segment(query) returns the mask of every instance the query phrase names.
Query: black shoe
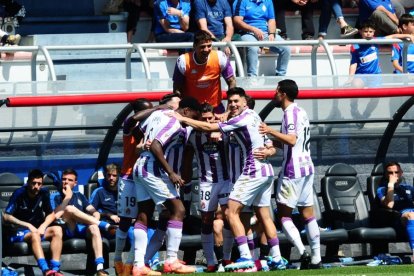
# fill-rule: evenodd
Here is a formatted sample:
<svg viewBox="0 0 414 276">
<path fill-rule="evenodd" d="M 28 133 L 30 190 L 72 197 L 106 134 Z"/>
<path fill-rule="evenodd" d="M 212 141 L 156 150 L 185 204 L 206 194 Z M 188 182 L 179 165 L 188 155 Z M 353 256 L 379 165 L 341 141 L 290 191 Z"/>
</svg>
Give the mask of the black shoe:
<svg viewBox="0 0 414 276">
<path fill-rule="evenodd" d="M 314 40 L 314 36 L 310 34 L 304 34 L 306 35 L 302 35 L 302 40 Z"/>
<path fill-rule="evenodd" d="M 303 270 L 309 269 L 309 266 L 311 261 L 311 257 L 307 251 L 303 251 L 305 252 L 301 255 L 300 262 L 301 262 L 300 269 Z"/>
<path fill-rule="evenodd" d="M 310 263 L 309 265 L 309 269 L 322 269 L 323 267 L 321 260 L 319 263 L 315 264 Z"/>
</svg>

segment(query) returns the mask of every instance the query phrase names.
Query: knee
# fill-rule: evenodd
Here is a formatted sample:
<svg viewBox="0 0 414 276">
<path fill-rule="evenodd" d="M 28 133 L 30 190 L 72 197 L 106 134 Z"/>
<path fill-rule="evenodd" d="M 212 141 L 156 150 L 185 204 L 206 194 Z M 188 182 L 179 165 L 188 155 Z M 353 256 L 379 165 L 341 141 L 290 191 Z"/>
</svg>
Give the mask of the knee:
<svg viewBox="0 0 414 276">
<path fill-rule="evenodd" d="M 65 207 L 64 211 L 64 215 L 68 216 L 72 216 L 76 211 L 77 209 L 76 207 L 72 205 L 69 205 Z"/>
<path fill-rule="evenodd" d="M 61 227 L 59 226 L 53 226 L 52 228 L 51 226 L 51 231 L 52 237 L 57 237 L 55 238 L 62 239 L 63 237 L 63 231 Z"/>
<path fill-rule="evenodd" d="M 90 225 L 88 228 L 88 230 L 92 236 L 100 236 L 100 231 L 98 226 L 96 225 Z"/>
</svg>

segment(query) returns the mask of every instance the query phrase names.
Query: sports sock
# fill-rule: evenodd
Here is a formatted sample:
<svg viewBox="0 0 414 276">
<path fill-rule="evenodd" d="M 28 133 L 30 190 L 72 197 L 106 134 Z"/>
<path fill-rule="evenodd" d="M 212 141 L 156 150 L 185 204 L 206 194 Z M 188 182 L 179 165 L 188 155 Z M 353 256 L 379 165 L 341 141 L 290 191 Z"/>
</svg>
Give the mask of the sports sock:
<svg viewBox="0 0 414 276">
<path fill-rule="evenodd" d="M 294 224 L 291 218 L 287 217 L 284 217 L 281 219 L 282 227 L 284 233 L 292 244 L 298 249 L 300 255 L 302 255 L 303 254 L 305 250 L 305 246 L 304 246 L 300 236 L 300 234 L 298 230 Z"/>
<path fill-rule="evenodd" d="M 169 220 L 167 226 L 166 237 L 167 235 L 167 261 L 172 262 L 176 261 L 180 243 L 180 241 L 181 243 L 183 222 L 174 220 Z"/>
<path fill-rule="evenodd" d="M 316 264 L 320 262 L 321 261 L 320 248 L 320 232 L 319 227 L 314 216 L 310 218 L 305 221 L 305 226 L 308 242 L 310 246 L 311 250 L 311 255 L 312 257 L 311 262 L 312 264 Z"/>
<path fill-rule="evenodd" d="M 247 241 L 247 237 L 245 236 L 240 236 L 235 238 L 240 253 L 240 257 L 243 258 L 251 259 L 252 258 L 250 253 Z"/>
<path fill-rule="evenodd" d="M 147 244 L 147 227 L 144 225 L 138 222 L 137 221 L 134 225 L 134 242 L 135 246 L 134 251 L 135 249 L 135 254 L 134 265 L 138 267 L 141 267 L 145 265 L 144 258 L 146 250 Z"/>
<path fill-rule="evenodd" d="M 116 240 L 114 256 L 114 260 L 115 262 L 119 262 L 122 261 L 122 253 L 125 247 L 127 237 L 128 233 L 123 231 L 119 228 L 116 231 Z"/>
</svg>

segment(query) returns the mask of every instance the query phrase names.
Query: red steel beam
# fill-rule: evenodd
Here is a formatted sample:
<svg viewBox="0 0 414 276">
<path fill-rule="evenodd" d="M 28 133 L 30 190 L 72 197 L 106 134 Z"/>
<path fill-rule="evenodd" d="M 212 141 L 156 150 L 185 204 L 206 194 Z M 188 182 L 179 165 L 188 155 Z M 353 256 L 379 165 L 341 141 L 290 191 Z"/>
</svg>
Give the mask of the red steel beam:
<svg viewBox="0 0 414 276">
<path fill-rule="evenodd" d="M 145 98 L 151 101 L 157 101 L 166 94 L 171 93 L 170 91 L 160 91 L 156 92 L 143 92 L 111 94 L 92 94 L 70 95 L 46 96 L 21 96 L 10 97 L 5 100 L 8 107 L 22 107 L 45 106 L 68 105 L 106 104 L 115 103 L 124 103 L 131 102 L 139 98 Z M 359 89 L 345 88 L 317 89 L 305 89 L 299 91 L 298 99 L 324 99 L 347 98 L 360 98 L 383 97 L 414 96 L 414 87 L 390 87 L 388 88 L 363 88 Z M 271 100 L 274 96 L 274 90 L 249 90 L 246 92 L 255 99 L 262 100 Z M 224 99 L 227 93 L 224 92 Z"/>
</svg>

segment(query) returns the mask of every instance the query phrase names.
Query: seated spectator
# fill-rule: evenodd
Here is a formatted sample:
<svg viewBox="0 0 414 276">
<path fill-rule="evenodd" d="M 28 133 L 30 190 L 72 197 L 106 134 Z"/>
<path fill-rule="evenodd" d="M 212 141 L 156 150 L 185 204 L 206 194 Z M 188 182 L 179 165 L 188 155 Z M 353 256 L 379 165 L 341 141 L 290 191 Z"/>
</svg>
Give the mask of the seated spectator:
<svg viewBox="0 0 414 276">
<path fill-rule="evenodd" d="M 102 14 L 108 15 L 113 14 L 117 14 L 121 12 L 122 5 L 124 1 L 124 0 L 109 0 L 106 4 L 102 10 Z M 138 2 L 141 0 L 137 0 Z M 136 0 L 132 0 L 134 1 Z M 127 1 L 129 0 L 126 0 Z"/>
<path fill-rule="evenodd" d="M 129 43 L 133 43 L 133 37 L 136 32 L 136 27 L 141 15 L 141 12 L 146 12 L 151 15 L 153 14 L 153 8 L 152 1 L 130 0 L 124 0 L 123 3 L 123 7 L 126 12 L 128 12 L 127 24 L 126 29 L 127 27 L 127 42 Z M 151 30 L 149 36 L 147 40 L 151 40 L 152 30 L 153 32 L 153 26 L 151 26 Z"/>
<path fill-rule="evenodd" d="M 327 34 L 328 28 L 331 18 L 331 13 L 333 12 L 337 23 L 341 30 L 341 38 L 350 38 L 358 33 L 358 29 L 352 27 L 345 21 L 343 13 L 342 14 L 341 0 L 322 0 L 321 14 L 319 20 L 319 32 L 318 34 L 319 38 L 324 38 Z"/>
<path fill-rule="evenodd" d="M 392 58 L 391 58 L 394 69 L 394 73 L 403 73 L 403 53 L 404 43 L 393 44 L 392 54 Z M 405 34 L 414 35 L 414 16 L 409 14 L 405 14 L 400 17 L 399 22 L 399 27 L 402 33 Z M 407 73 L 414 73 L 414 47 L 413 43 L 408 45 L 407 64 Z"/>
<path fill-rule="evenodd" d="M 43 173 L 37 169 L 29 171 L 27 184 L 13 192 L 3 216 L 4 222 L 13 226 L 5 230 L 6 242 L 27 242 L 30 246 L 39 267 L 44 275 L 53 275 L 57 276 L 64 275 L 60 273 L 60 262 L 62 247 L 62 228 L 59 226 L 51 226 L 51 224 L 56 218 L 50 203 L 50 195 L 47 189 L 42 188 L 43 182 Z M 47 240 L 51 242 L 51 259 L 49 263 L 46 260 L 41 244 L 42 240 Z"/>
<path fill-rule="evenodd" d="M 116 228 L 104 221 L 100 221 L 100 214 L 88 201 L 84 195 L 77 191 L 73 191 L 73 190 L 77 184 L 77 172 L 72 169 L 68 169 L 62 172 L 62 183 L 61 190 L 51 196 L 51 204 L 57 218 L 62 218 L 66 225 L 66 236 L 70 238 L 75 237 L 92 239 L 92 245 L 95 256 L 96 270 L 96 275 L 99 276 L 109 275 L 104 269 L 104 262 L 102 244 L 102 239 L 100 229 L 107 232 L 112 235 L 114 235 Z"/>
<path fill-rule="evenodd" d="M 315 30 L 313 22 L 313 16 L 314 4 L 318 0 L 273 0 L 274 9 L 276 14 L 276 24 L 280 32 L 280 36 L 285 39 L 287 39 L 286 21 L 285 16 L 286 11 L 300 11 L 301 16 L 302 32 L 302 39 L 306 40 L 313 39 L 315 34 Z"/>
<path fill-rule="evenodd" d="M 266 0 L 255 2 L 248 0 L 236 0 L 233 5 L 234 16 L 233 20 L 235 28 L 240 34 L 242 41 L 283 41 L 282 37 L 276 33 L 276 24 L 272 0 Z M 275 66 L 275 76 L 284 76 L 286 73 L 290 57 L 290 47 L 286 46 L 271 46 L 270 50 L 278 54 L 277 62 Z M 258 56 L 259 46 L 249 46 L 247 49 L 247 76 L 257 76 L 258 64 Z"/>
<path fill-rule="evenodd" d="M 359 22 L 362 23 L 368 20 L 372 21 L 377 27 L 377 35 L 387 35 L 394 34 L 398 33 L 398 17 L 395 10 L 393 5 L 390 0 L 381 0 L 383 1 L 375 0 L 359 0 Z"/>
<path fill-rule="evenodd" d="M 393 210 L 399 211 L 401 215 L 400 221 L 407 231 L 410 247 L 413 253 L 412 257 L 412 261 L 414 261 L 414 202 L 413 204 L 414 196 L 414 187 L 404 182 L 403 181 L 403 172 L 399 163 L 395 162 L 390 162 L 385 165 L 384 175 L 382 184 L 377 190 L 377 196 L 383 206 Z"/>
<path fill-rule="evenodd" d="M 234 33 L 231 8 L 227 0 L 195 0 L 194 2 L 195 18 L 197 22 L 199 29 L 208 33 L 211 35 L 213 40 L 216 41 L 228 42 L 231 41 Z M 225 51 L 226 55 L 230 55 L 230 49 L 226 46 Z"/>
<path fill-rule="evenodd" d="M 193 42 L 193 33 L 187 32 L 189 28 L 189 15 L 191 8 L 190 2 L 187 0 L 157 0 L 154 5 L 155 21 L 156 19 L 154 33 L 156 42 Z"/>
</svg>

